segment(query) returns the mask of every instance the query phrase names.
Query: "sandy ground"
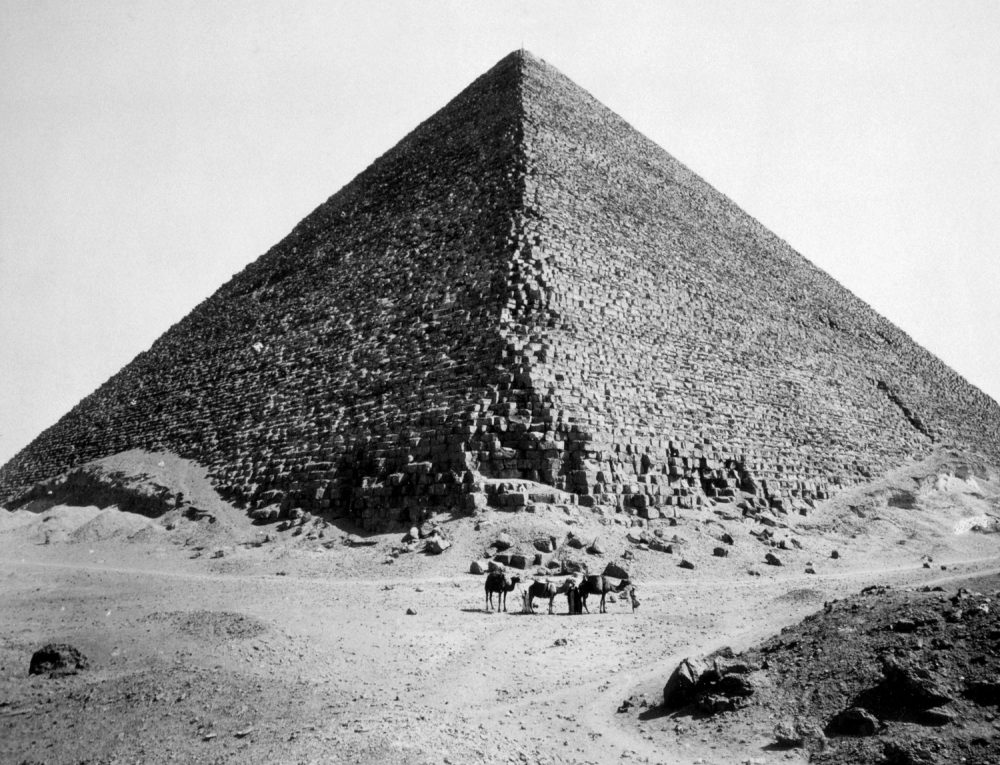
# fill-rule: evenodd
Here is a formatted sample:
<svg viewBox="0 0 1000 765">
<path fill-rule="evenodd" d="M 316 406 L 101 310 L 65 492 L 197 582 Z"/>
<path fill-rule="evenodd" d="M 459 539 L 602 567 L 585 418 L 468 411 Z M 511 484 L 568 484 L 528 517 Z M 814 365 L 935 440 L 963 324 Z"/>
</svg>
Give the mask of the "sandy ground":
<svg viewBox="0 0 1000 765">
<path fill-rule="evenodd" d="M 560 511 L 532 514 L 496 513 L 446 524 L 455 546 L 440 556 L 387 556 L 400 534 L 377 535 L 371 548 L 340 544 L 347 532 L 333 527 L 296 536 L 252 525 L 237 512 L 216 508 L 216 523 L 167 518 L 151 521 L 95 508 L 51 508 L 42 516 L 8 512 L 0 522 L 0 762 L 93 763 L 171 762 L 544 763 L 781 763 L 805 761 L 801 750 L 773 751 L 772 725 L 743 730 L 655 712 L 668 674 L 683 656 L 750 644 L 869 584 L 919 585 L 1000 570 L 1000 535 L 970 532 L 975 517 L 995 511 L 993 485 L 939 465 L 921 466 L 922 485 L 909 474 L 866 495 L 864 508 L 847 500 L 802 520 L 802 550 L 781 551 L 785 567 L 760 565 L 765 549 L 738 542 L 733 557 L 714 560 L 696 540 L 714 533 L 715 518 L 690 518 L 669 529 L 689 537 L 693 572 L 677 567 L 677 556 L 638 549 L 632 566 L 642 604 L 635 613 L 625 600 L 609 604 L 607 614 L 568 616 L 561 596 L 553 614 L 520 615 L 518 596 L 512 593 L 506 615 L 484 611 L 483 577 L 463 572 L 499 530 L 531 537 L 541 530 L 566 529 L 606 539 L 610 559 L 625 545 L 625 527 Z M 90 658 L 90 670 L 55 679 L 27 676 L 31 652 L 49 642 L 70 642 Z M 623 699 L 644 697 L 653 705 L 636 715 L 616 712 Z M 916 487 L 917 509 L 907 500 L 890 501 L 903 485 Z M 725 526 L 737 535 L 746 523 L 734 520 Z M 933 566 L 923 568 L 921 555 L 934 555 Z M 816 575 L 803 574 L 806 562 L 815 563 Z"/>
</svg>

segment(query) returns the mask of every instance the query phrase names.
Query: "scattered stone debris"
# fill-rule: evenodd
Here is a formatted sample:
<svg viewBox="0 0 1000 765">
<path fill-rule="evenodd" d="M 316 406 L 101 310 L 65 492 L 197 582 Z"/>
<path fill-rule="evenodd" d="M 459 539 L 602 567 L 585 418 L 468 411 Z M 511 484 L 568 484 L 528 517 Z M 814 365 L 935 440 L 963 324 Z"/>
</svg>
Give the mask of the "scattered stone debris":
<svg viewBox="0 0 1000 765">
<path fill-rule="evenodd" d="M 823 608 L 752 649 L 737 655 L 686 659 L 672 673 L 664 689 L 664 705 L 669 709 L 688 707 L 710 716 L 738 709 L 742 725 L 752 720 L 773 725 L 775 747 L 807 749 L 811 762 L 826 765 L 943 765 L 962 762 L 982 764 L 1000 762 L 1000 641 L 1000 614 L 994 605 L 1000 596 L 1000 576 L 979 580 L 991 588 L 985 592 L 972 586 L 946 592 L 939 586 L 900 591 L 885 585 L 870 585 L 854 596 L 824 603 Z"/>
</svg>

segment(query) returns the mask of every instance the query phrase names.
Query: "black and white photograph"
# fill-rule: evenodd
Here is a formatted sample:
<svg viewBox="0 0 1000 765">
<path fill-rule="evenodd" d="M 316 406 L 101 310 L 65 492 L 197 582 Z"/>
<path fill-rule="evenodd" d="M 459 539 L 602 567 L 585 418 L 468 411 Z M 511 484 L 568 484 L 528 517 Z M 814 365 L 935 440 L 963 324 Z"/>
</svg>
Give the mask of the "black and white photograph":
<svg viewBox="0 0 1000 765">
<path fill-rule="evenodd" d="M 15 765 L 271 764 L 448 765 L 997 765 L 1000 748 L 1000 4 L 994 0 L 495 0 L 0 0 L 0 762 Z"/>
</svg>

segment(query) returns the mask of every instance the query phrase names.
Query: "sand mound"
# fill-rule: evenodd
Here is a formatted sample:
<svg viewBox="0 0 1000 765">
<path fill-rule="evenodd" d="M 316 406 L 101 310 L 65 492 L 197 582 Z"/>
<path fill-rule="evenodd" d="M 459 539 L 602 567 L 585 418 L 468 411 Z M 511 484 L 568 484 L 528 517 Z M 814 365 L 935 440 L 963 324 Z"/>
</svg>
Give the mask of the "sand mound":
<svg viewBox="0 0 1000 765">
<path fill-rule="evenodd" d="M 94 542 L 112 539 L 128 539 L 144 532 L 148 535 L 149 531 L 155 528 L 160 528 L 155 522 L 145 517 L 120 511 L 113 507 L 102 510 L 92 518 L 78 526 L 69 536 L 71 542 Z"/>
<path fill-rule="evenodd" d="M 37 520 L 37 515 L 28 511 L 22 510 L 14 511 L 0 511 L 0 533 L 11 530 L 20 528 Z"/>
</svg>

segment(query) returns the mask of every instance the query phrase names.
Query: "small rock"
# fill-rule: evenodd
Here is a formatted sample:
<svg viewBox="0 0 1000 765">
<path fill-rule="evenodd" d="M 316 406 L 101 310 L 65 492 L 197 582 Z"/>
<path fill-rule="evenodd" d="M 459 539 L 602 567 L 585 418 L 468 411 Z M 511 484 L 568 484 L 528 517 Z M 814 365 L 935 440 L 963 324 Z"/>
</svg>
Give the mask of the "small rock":
<svg viewBox="0 0 1000 765">
<path fill-rule="evenodd" d="M 678 565 L 679 567 L 690 570 L 693 570 L 695 567 L 693 563 L 686 559 L 682 559 Z"/>
<path fill-rule="evenodd" d="M 409 616 L 415 615 L 417 614 L 416 610 L 412 608 L 407 608 L 406 613 L 406 615 L 411 615 Z"/>
<path fill-rule="evenodd" d="M 930 726 L 940 726 L 955 722 L 957 716 L 954 711 L 946 708 L 922 709 L 917 716 L 917 722 L 923 725 Z"/>
<path fill-rule="evenodd" d="M 437 536 L 428 540 L 425 547 L 426 551 L 431 554 L 440 554 L 449 548 L 452 543 L 444 537 Z"/>
<path fill-rule="evenodd" d="M 868 736 L 874 735 L 880 727 L 880 721 L 864 708 L 858 707 L 849 707 L 836 714 L 827 726 L 826 733 L 837 735 Z"/>
<path fill-rule="evenodd" d="M 774 554 L 769 552 L 765 557 L 765 561 L 768 565 L 777 566 L 781 566 L 783 565 L 780 559 Z"/>
<path fill-rule="evenodd" d="M 729 549 L 722 547 L 715 547 L 713 550 L 713 555 L 717 557 L 727 557 L 729 553 Z"/>
<path fill-rule="evenodd" d="M 995 679 L 991 680 L 969 681 L 966 684 L 965 695 L 974 702 L 981 705 L 1000 705 L 1000 679 Z"/>
<path fill-rule="evenodd" d="M 833 550 L 829 556 L 833 559 L 837 559 L 841 556 L 837 550 Z"/>
<path fill-rule="evenodd" d="M 630 577 L 628 570 L 617 563 L 609 562 L 606 566 L 603 573 L 606 576 L 618 579 L 629 579 Z"/>
<path fill-rule="evenodd" d="M 89 661 L 78 649 L 68 644 L 62 643 L 58 644 L 47 644 L 32 655 L 29 666 L 29 675 L 48 674 L 53 675 L 74 674 L 89 667 Z"/>
</svg>

